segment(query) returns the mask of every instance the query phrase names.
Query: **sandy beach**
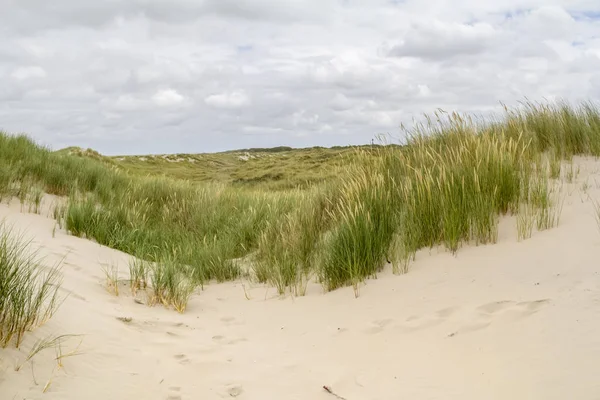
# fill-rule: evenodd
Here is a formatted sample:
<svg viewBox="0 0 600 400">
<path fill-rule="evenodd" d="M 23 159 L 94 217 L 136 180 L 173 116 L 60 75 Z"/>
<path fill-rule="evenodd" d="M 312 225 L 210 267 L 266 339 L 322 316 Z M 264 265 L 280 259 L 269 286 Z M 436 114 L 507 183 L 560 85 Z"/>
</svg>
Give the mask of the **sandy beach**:
<svg viewBox="0 0 600 400">
<path fill-rule="evenodd" d="M 118 297 L 107 291 L 102 266 L 118 265 L 123 278 L 127 277 L 129 256 L 57 229 L 53 238 L 54 221 L 45 214 L 22 213 L 18 202 L 0 205 L 0 217 L 31 238 L 49 266 L 62 260 L 64 304 L 48 323 L 28 335 L 20 351 L 11 348 L 0 351 L 0 399 L 123 400 L 135 399 L 162 400 L 231 398 L 265 400 L 336 399 L 323 386 L 347 400 L 428 399 L 600 399 L 600 237 L 592 200 L 600 200 L 600 162 L 579 158 L 580 173 L 572 183 L 563 182 L 561 192 L 565 202 L 559 226 L 518 243 L 514 217 L 502 218 L 498 244 L 463 248 L 455 256 L 438 249 L 420 251 L 408 274 L 396 276 L 388 269 L 362 286 L 356 299 L 351 287 L 327 293 L 316 283 L 310 285 L 306 296 L 280 298 L 274 289 L 242 280 L 221 284 L 211 283 L 192 297 L 185 314 L 136 303 L 125 282 Z M 62 359 L 62 367 L 57 369 L 55 349 L 44 350 L 15 372 L 36 340 L 49 335 L 81 335 L 64 342 L 64 354 L 80 345 L 76 355 Z"/>
</svg>

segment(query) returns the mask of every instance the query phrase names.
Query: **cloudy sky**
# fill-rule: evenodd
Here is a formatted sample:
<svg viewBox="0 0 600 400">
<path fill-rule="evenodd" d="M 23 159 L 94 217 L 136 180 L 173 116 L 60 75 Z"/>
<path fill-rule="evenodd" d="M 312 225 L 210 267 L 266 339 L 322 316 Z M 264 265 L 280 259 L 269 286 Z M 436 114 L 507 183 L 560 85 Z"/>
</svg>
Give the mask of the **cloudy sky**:
<svg viewBox="0 0 600 400">
<path fill-rule="evenodd" d="M 0 0 L 0 129 L 13 133 L 25 132 L 37 140 L 56 149 L 73 145 L 93 148 L 105 154 L 130 154 L 216 151 L 246 147 L 366 144 L 378 134 L 399 135 L 399 125 L 439 108 L 482 114 L 499 108 L 500 102 L 512 105 L 523 99 L 564 98 L 572 101 L 600 99 L 600 0 L 587 0 L 119 0 Z"/>
</svg>

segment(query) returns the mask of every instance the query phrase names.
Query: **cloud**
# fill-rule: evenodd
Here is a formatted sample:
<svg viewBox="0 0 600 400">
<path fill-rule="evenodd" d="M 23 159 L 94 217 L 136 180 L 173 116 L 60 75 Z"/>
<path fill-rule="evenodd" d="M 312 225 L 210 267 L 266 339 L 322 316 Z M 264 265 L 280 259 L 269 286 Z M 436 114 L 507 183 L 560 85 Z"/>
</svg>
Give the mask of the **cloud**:
<svg viewBox="0 0 600 400">
<path fill-rule="evenodd" d="M 172 89 L 164 89 L 157 91 L 152 97 L 152 101 L 159 106 L 165 106 L 163 107 L 174 106 L 180 104 L 186 99 L 176 91 Z"/>
<path fill-rule="evenodd" d="M 426 59 L 438 60 L 467 55 L 474 55 L 482 52 L 493 45 L 493 40 L 498 34 L 494 28 L 488 23 L 477 23 L 472 25 L 463 23 L 447 23 L 435 21 L 421 22 L 410 27 L 402 42 L 392 47 L 389 52 L 390 56 L 405 57 L 414 57 Z"/>
<path fill-rule="evenodd" d="M 201 10 L 221 16 L 227 16 L 255 20 L 270 20 L 276 22 L 303 21 L 325 21 L 333 17 L 336 7 L 337 1 L 331 0 L 286 0 L 285 2 L 270 0 L 254 0 L 250 2 L 242 2 L 235 0 L 203 0 Z"/>
<path fill-rule="evenodd" d="M 301 111 L 295 112 L 292 116 L 293 125 L 295 128 L 307 126 L 313 126 L 319 123 L 319 115 L 315 113 L 307 115 L 306 109 Z"/>
<path fill-rule="evenodd" d="M 524 31 L 530 35 L 535 35 L 543 40 L 546 39 L 557 39 L 568 38 L 576 32 L 577 25 L 572 15 L 567 12 L 564 8 L 551 5 L 545 6 L 532 10 L 523 20 Z"/>
<path fill-rule="evenodd" d="M 14 70 L 12 74 L 12 77 L 20 81 L 23 80 L 38 78 L 45 78 L 47 74 L 45 70 L 38 66 L 29 66 L 25 67 L 19 67 Z"/>
<path fill-rule="evenodd" d="M 342 111 L 350 109 L 352 106 L 352 102 L 342 93 L 336 93 L 335 97 L 334 97 L 330 103 L 330 106 L 332 110 L 337 111 Z"/>
<path fill-rule="evenodd" d="M 134 111 L 144 107 L 146 102 L 133 96 L 129 94 L 124 94 L 119 96 L 114 103 L 114 109 L 121 111 Z"/>
<path fill-rule="evenodd" d="M 257 0 L 242 2 L 229 0 L 121 0 L 89 2 L 81 1 L 7 0 L 0 14 L 0 129 L 27 133 L 55 148 L 73 145 L 94 148 L 107 154 L 212 151 L 244 147 L 334 145 L 368 143 L 379 133 L 399 134 L 398 127 L 438 108 L 478 114 L 500 109 L 500 102 L 511 105 L 524 98 L 598 99 L 600 95 L 600 3 L 593 0 L 509 0 L 403 1 L 373 0 L 365 3 L 351 0 Z"/>
<path fill-rule="evenodd" d="M 216 94 L 211 95 L 205 98 L 205 103 L 212 107 L 224 109 L 238 109 L 248 105 L 250 101 L 249 97 L 243 92 L 239 91 L 234 91 L 232 92 Z"/>
</svg>

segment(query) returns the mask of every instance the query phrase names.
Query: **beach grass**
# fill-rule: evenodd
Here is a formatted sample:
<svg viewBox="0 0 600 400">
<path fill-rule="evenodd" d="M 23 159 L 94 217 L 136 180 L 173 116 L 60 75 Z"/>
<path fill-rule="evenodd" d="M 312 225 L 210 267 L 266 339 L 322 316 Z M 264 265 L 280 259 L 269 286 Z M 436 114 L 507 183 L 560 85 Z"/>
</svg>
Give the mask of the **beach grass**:
<svg viewBox="0 0 600 400">
<path fill-rule="evenodd" d="M 498 220 L 503 215 L 516 215 L 519 240 L 530 238 L 534 227 L 541 231 L 558 225 L 562 203 L 553 182 L 562 175 L 573 181 L 578 171 L 560 164 L 576 155 L 600 155 L 600 110 L 592 102 L 573 105 L 562 102 L 541 104 L 528 102 L 509 109 L 485 122 L 477 121 L 466 115 L 439 111 L 404 132 L 404 143 L 337 149 L 309 149 L 226 153 L 220 165 L 214 154 L 210 158 L 214 172 L 206 172 L 205 178 L 187 178 L 183 168 L 198 168 L 202 157 L 180 156 L 176 159 L 149 157 L 109 159 L 95 153 L 53 152 L 38 145 L 25 136 L 0 135 L 0 195 L 4 199 L 21 198 L 36 211 L 42 191 L 69 199 L 54 214 L 70 233 L 128 253 L 143 261 L 130 267 L 132 291 L 149 284 L 155 291 L 155 301 L 183 310 L 194 286 L 237 279 L 250 273 L 255 280 L 275 286 L 279 293 L 304 294 L 307 280 L 314 276 L 327 291 L 350 285 L 358 296 L 361 282 L 378 274 L 390 260 L 394 273 L 407 273 L 418 249 L 441 246 L 456 254 L 462 246 L 492 244 L 498 240 Z M 264 178 L 261 184 L 240 183 L 231 170 L 232 157 Z M 155 176 L 153 167 L 167 163 L 179 172 Z M 273 175 L 273 160 L 285 160 L 286 174 Z M 300 177 L 309 164 L 321 165 L 310 179 Z M 135 168 L 126 168 L 126 163 L 135 163 Z M 221 168 L 229 172 L 219 178 Z"/>
<path fill-rule="evenodd" d="M 59 304 L 59 297 L 58 292 L 61 280 L 58 268 L 41 268 L 35 251 L 30 250 L 30 243 L 20 234 L 15 231 L 4 222 L 0 222 L 0 347 L 6 347 L 13 344 L 18 348 L 21 344 L 26 333 L 40 326 L 53 316 Z"/>
</svg>

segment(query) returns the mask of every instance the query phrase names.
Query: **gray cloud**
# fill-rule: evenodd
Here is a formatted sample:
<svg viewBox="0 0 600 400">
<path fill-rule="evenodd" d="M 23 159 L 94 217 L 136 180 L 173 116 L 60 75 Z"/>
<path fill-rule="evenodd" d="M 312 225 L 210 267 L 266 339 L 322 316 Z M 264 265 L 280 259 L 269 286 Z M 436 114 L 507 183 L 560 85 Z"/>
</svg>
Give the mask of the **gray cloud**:
<svg viewBox="0 0 600 400">
<path fill-rule="evenodd" d="M 72 145 L 91 147 L 108 154 L 210 151 L 243 147 L 328 145 L 366 143 L 379 133 L 397 134 L 399 125 L 439 107 L 449 110 L 482 113 L 499 109 L 501 103 L 514 104 L 526 96 L 533 99 L 562 97 L 573 100 L 599 98 L 600 47 L 598 14 L 600 5 L 593 0 L 510 0 L 503 2 L 464 0 L 454 2 L 409 0 L 401 2 L 374 0 L 367 4 L 351 0 L 258 0 L 243 2 L 228 0 L 110 0 L 94 2 L 70 0 L 4 0 L 0 14 L 0 129 L 28 133 L 43 143 L 56 148 Z"/>
<path fill-rule="evenodd" d="M 401 57 L 406 56 L 434 60 L 440 60 L 467 55 L 475 55 L 485 51 L 493 45 L 493 41 L 499 35 L 490 24 L 484 23 L 471 24 L 451 23 L 442 23 L 438 21 L 429 21 L 412 26 L 406 34 L 402 42 L 390 49 L 390 55 Z"/>
</svg>

